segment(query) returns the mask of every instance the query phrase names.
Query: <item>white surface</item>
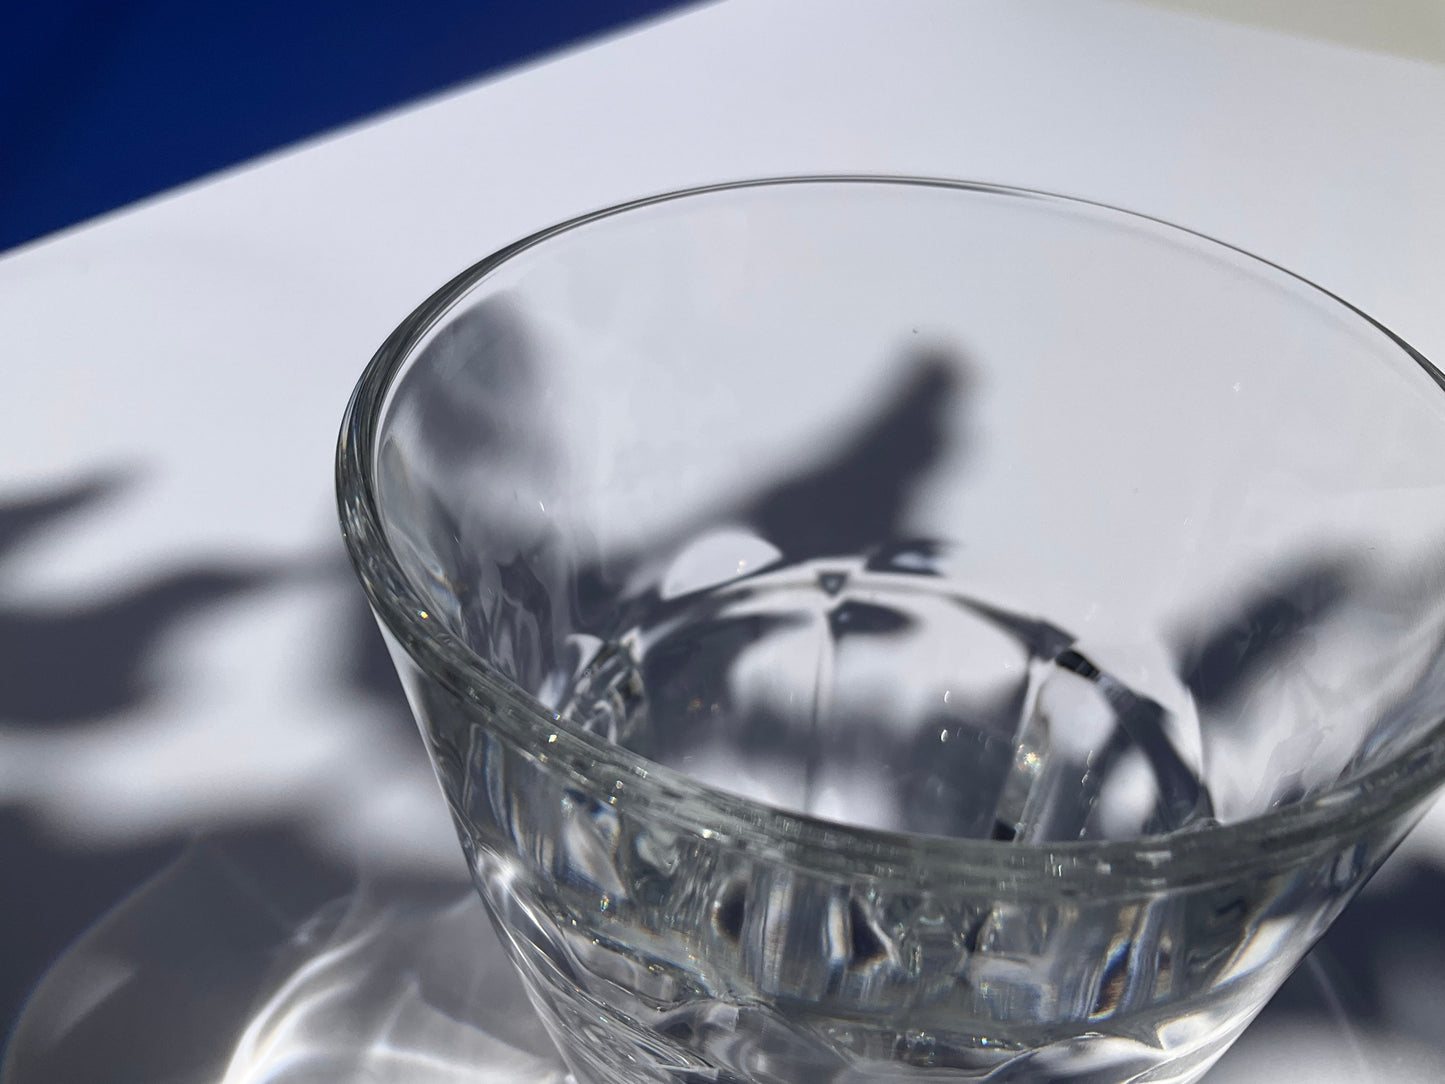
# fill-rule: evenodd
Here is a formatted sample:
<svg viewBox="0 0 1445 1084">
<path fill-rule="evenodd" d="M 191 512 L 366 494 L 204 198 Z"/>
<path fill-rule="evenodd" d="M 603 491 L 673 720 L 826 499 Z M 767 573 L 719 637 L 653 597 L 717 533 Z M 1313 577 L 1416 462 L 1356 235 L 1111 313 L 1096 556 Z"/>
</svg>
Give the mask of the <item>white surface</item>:
<svg viewBox="0 0 1445 1084">
<path fill-rule="evenodd" d="M 734 2 L 692 13 L 269 160 L 0 259 L 0 322 L 11 361 L 0 475 L 42 483 L 58 471 L 113 461 L 167 464 L 125 510 L 114 509 L 105 541 L 83 534 L 46 548 L 23 578 L 36 591 L 175 559 L 178 550 L 297 546 L 330 532 L 328 459 L 341 406 L 364 361 L 399 318 L 446 278 L 501 244 L 565 216 L 636 195 L 720 179 L 795 172 L 898 172 L 1004 182 L 1092 197 L 1187 224 L 1272 258 L 1344 296 L 1435 357 L 1445 348 L 1445 200 L 1445 71 L 1426 65 L 1129 5 L 1097 2 Z"/>
<path fill-rule="evenodd" d="M 1190 225 L 1282 263 L 1349 299 L 1437 359 L 1445 355 L 1445 68 L 1104 0 L 734 0 L 709 6 L 269 159 L 0 258 L 0 336 L 8 363 L 0 414 L 0 502 L 113 463 L 139 467 L 139 480 L 99 513 L 66 520 L 0 568 L 0 598 L 48 608 L 106 595 L 116 584 L 192 562 L 270 557 L 331 558 L 338 550 L 331 492 L 331 449 L 345 399 L 367 358 L 394 325 L 435 286 L 492 249 L 548 223 L 624 198 L 697 183 L 755 175 L 849 171 L 938 175 L 1015 184 L 1095 198 Z M 162 661 L 177 690 L 100 737 L 0 725 L 0 803 L 19 804 L 61 837 L 102 848 L 266 812 L 300 823 L 318 845 L 409 869 L 453 869 L 452 838 L 424 768 L 393 748 L 352 740 L 358 709 L 326 684 L 327 622 L 346 588 L 333 585 L 266 595 L 209 612 L 177 635 Z M 1406 849 L 1445 865 L 1445 821 L 1439 816 Z"/>
</svg>

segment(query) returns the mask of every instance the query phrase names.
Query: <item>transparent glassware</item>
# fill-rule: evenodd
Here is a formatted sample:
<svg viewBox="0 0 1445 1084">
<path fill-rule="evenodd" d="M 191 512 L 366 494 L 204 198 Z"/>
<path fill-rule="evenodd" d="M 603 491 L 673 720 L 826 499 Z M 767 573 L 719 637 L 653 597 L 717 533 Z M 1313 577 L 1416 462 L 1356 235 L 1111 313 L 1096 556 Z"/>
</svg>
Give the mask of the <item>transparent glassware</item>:
<svg viewBox="0 0 1445 1084">
<path fill-rule="evenodd" d="M 1002 187 L 897 178 L 802 178 L 725 185 L 638 201 L 553 227 L 489 257 L 437 292 L 394 332 L 367 368 L 346 415 L 338 453 L 338 493 L 347 545 L 419 721 L 480 892 L 543 1022 L 584 1082 L 1197 1081 L 1423 812 L 1445 771 L 1445 392 L 1438 372 L 1404 342 L 1339 299 L 1279 267 L 1192 232 L 1105 206 Z"/>
</svg>

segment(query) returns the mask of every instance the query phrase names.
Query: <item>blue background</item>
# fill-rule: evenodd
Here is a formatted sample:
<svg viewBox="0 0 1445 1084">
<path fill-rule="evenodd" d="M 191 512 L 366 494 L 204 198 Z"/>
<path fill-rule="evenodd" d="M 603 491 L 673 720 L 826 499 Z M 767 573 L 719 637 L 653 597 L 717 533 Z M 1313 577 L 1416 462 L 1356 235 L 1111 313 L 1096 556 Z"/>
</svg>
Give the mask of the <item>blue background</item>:
<svg viewBox="0 0 1445 1084">
<path fill-rule="evenodd" d="M 584 39 L 682 6 L 681 0 L 420 0 L 409 4 L 383 0 L 219 0 L 0 0 L 0 251 L 271 150 Z"/>
</svg>

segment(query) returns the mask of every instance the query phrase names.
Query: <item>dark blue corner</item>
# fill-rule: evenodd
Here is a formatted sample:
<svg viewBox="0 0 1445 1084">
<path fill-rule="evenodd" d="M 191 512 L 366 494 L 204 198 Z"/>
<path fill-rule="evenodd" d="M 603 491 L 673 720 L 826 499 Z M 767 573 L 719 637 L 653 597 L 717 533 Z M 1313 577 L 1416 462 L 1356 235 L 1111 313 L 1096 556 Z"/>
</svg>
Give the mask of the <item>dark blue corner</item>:
<svg viewBox="0 0 1445 1084">
<path fill-rule="evenodd" d="M 0 251 L 260 154 L 594 35 L 682 6 L 682 0 L 471 0 L 254 0 L 247 2 L 181 0 L 0 0 L 0 94 Z"/>
</svg>

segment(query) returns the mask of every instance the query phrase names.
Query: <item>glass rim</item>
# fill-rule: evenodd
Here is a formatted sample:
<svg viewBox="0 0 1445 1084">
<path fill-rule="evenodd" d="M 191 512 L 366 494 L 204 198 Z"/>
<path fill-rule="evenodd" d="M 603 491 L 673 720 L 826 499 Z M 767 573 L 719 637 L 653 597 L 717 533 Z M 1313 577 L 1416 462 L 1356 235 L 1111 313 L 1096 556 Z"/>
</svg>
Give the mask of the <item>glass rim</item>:
<svg viewBox="0 0 1445 1084">
<path fill-rule="evenodd" d="M 1007 894 L 1116 896 L 1223 880 L 1261 864 L 1284 868 L 1325 856 L 1344 837 L 1380 826 L 1425 800 L 1445 779 L 1445 718 L 1383 764 L 1303 799 L 1245 819 L 1191 831 L 1119 841 L 1013 842 L 919 835 L 855 827 L 773 807 L 726 792 L 567 725 L 444 629 L 430 616 L 387 541 L 374 496 L 373 448 L 395 379 L 429 331 L 468 293 L 504 263 L 550 239 L 600 220 L 659 204 L 732 190 L 789 185 L 884 185 L 934 188 L 1043 201 L 1068 209 L 1102 211 L 1129 225 L 1192 238 L 1237 259 L 1249 270 L 1283 275 L 1328 299 L 1384 335 L 1445 391 L 1445 376 L 1401 337 L 1331 291 L 1271 261 L 1201 232 L 1102 202 L 1030 189 L 942 178 L 859 174 L 782 176 L 732 181 L 665 192 L 595 210 L 538 231 L 483 258 L 437 290 L 399 324 L 368 363 L 347 405 L 338 440 L 335 466 L 338 507 L 345 545 L 376 618 L 426 677 L 448 689 L 479 723 L 594 793 L 608 793 L 620 807 L 703 837 L 742 846 L 820 872 L 936 886 L 987 885 Z"/>
</svg>

